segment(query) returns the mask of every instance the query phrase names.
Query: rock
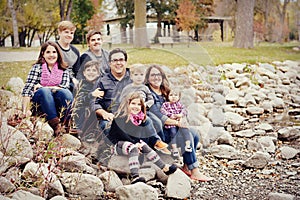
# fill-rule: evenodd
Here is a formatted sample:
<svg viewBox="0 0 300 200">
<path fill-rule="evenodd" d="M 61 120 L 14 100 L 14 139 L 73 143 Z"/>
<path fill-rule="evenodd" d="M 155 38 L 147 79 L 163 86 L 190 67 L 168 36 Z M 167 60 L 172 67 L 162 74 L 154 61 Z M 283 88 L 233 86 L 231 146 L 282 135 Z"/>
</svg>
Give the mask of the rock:
<svg viewBox="0 0 300 200">
<path fill-rule="evenodd" d="M 118 188 L 118 187 L 123 185 L 122 182 L 118 176 L 114 171 L 107 171 L 103 173 L 98 177 L 101 179 L 102 183 L 103 181 L 105 191 L 114 192 L 115 192 L 116 188 Z"/>
<path fill-rule="evenodd" d="M 12 184 L 9 180 L 4 177 L 0 177 L 0 190 L 1 194 L 5 193 L 9 193 L 13 192 L 16 188 L 14 184 Z"/>
<path fill-rule="evenodd" d="M 62 144 L 65 148 L 74 149 L 72 150 L 77 150 L 81 147 L 81 143 L 79 139 L 69 134 L 63 134 L 62 137 Z"/>
<path fill-rule="evenodd" d="M 216 157 L 218 158 L 233 159 L 238 155 L 238 154 L 237 150 L 233 147 L 228 145 L 216 145 L 210 148 L 210 153 Z"/>
<path fill-rule="evenodd" d="M 256 132 L 251 129 L 245 129 L 247 130 L 243 130 L 235 132 L 233 134 L 239 137 L 245 137 L 250 138 L 256 135 Z"/>
<path fill-rule="evenodd" d="M 148 200 L 158 200 L 158 195 L 157 191 L 153 187 L 149 186 L 144 183 L 139 182 L 132 185 L 127 185 L 116 188 L 116 195 L 118 199 L 123 200 L 141 199 Z"/>
<path fill-rule="evenodd" d="M 23 190 L 19 190 L 15 192 L 14 192 L 12 196 L 12 199 L 17 200 L 23 200 L 27 199 L 34 200 L 45 200 L 45 199 L 39 196 L 32 194 L 29 192 Z"/>
<path fill-rule="evenodd" d="M 294 198 L 294 195 L 287 194 L 283 193 L 277 193 L 271 192 L 270 194 L 269 192 L 268 199 L 271 200 L 294 200 L 295 196 Z"/>
<path fill-rule="evenodd" d="M 91 197 L 95 198 L 96 199 L 100 199 L 102 194 L 104 190 L 104 186 L 101 180 L 97 177 L 89 174 L 75 173 L 63 172 L 60 178 L 60 179 L 66 191 L 67 192 L 73 195 L 78 195 L 83 199 L 87 199 Z"/>
<path fill-rule="evenodd" d="M 11 78 L 10 78 L 6 85 L 7 89 L 8 88 L 16 94 L 20 94 L 21 93 L 23 89 L 25 84 L 24 84 L 23 80 L 19 77 L 13 77 Z"/>
<path fill-rule="evenodd" d="M 258 151 L 259 152 L 254 153 L 254 155 L 253 155 L 245 161 L 244 166 L 252 168 L 262 169 L 263 168 L 267 165 L 269 160 L 271 156 L 267 153 L 262 152 Z"/>
<path fill-rule="evenodd" d="M 167 197 L 171 198 L 180 199 L 185 199 L 191 196 L 191 190 L 192 189 L 191 185 L 191 181 L 188 176 L 181 171 L 182 170 L 177 169 L 174 174 L 169 175 L 169 176 L 166 187 L 166 193 Z"/>
<path fill-rule="evenodd" d="M 289 141 L 294 140 L 300 138 L 300 130 L 296 128 L 290 127 L 284 127 L 286 128 L 279 129 L 278 132 L 278 138 L 282 140 L 287 140 Z"/>
<path fill-rule="evenodd" d="M 286 147 L 282 147 L 278 150 L 280 150 L 281 156 L 284 159 L 291 159 L 295 157 L 299 152 L 300 151 L 296 149 L 291 147 L 285 146 Z"/>
<path fill-rule="evenodd" d="M 230 112 L 226 112 L 225 115 L 227 120 L 230 124 L 237 125 L 241 125 L 242 123 L 245 119 L 245 118 L 240 115 L 236 113 Z"/>
<path fill-rule="evenodd" d="M 269 152 L 270 153 L 274 153 L 276 148 L 275 143 L 274 145 L 274 141 L 276 141 L 276 138 L 271 137 L 267 136 L 264 136 L 257 139 L 257 140 L 260 145 L 263 149 L 263 151 Z"/>
</svg>

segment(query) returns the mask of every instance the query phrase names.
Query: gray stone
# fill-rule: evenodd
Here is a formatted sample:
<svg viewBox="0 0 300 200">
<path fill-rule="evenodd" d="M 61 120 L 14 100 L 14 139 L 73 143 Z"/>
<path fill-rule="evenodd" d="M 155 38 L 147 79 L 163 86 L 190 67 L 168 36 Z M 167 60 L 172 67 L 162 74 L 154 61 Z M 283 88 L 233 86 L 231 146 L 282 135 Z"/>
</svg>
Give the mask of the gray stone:
<svg viewBox="0 0 300 200">
<path fill-rule="evenodd" d="M 155 188 L 152 187 L 143 183 L 139 182 L 132 185 L 127 185 L 121 186 L 116 189 L 116 195 L 119 200 L 130 200 L 134 199 L 147 200 L 158 200 L 158 193 Z"/>
</svg>

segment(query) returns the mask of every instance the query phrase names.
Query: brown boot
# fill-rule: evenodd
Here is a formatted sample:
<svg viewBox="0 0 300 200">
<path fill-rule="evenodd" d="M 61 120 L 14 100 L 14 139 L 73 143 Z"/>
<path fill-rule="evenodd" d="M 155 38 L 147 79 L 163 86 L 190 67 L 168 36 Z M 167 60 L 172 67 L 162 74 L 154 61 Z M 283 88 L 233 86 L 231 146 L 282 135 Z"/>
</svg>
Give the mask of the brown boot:
<svg viewBox="0 0 300 200">
<path fill-rule="evenodd" d="M 61 127 L 62 129 L 59 118 L 57 117 L 54 118 L 48 121 L 48 123 L 50 126 L 54 131 L 54 136 L 58 136 L 61 132 Z"/>
</svg>

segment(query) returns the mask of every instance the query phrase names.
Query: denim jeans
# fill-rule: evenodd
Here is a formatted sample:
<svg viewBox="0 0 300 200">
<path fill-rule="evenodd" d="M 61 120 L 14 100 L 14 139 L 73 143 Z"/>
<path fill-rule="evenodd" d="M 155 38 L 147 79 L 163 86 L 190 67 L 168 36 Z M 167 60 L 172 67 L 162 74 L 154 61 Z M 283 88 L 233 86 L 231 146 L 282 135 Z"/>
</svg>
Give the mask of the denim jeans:
<svg viewBox="0 0 300 200">
<path fill-rule="evenodd" d="M 157 134 L 163 142 L 164 141 L 166 140 L 165 135 L 163 130 L 163 126 L 162 122 L 156 115 L 151 112 L 147 112 L 147 114 L 152 121 L 155 129 L 156 129 Z"/>
<path fill-rule="evenodd" d="M 71 107 L 73 100 L 73 96 L 69 89 L 64 89 L 52 90 L 51 88 L 43 87 L 37 90 L 32 98 L 32 100 L 33 104 L 37 104 L 38 108 L 41 112 L 46 114 L 46 119 L 49 120 L 56 118 L 54 117 L 59 117 L 61 113 L 60 112 L 62 111 L 63 116 L 61 120 L 62 122 L 66 117 L 66 115 L 70 114 Z"/>
<path fill-rule="evenodd" d="M 190 135 L 185 137 L 190 139 L 192 147 L 192 152 L 186 152 L 184 151 L 185 147 L 185 143 L 184 136 L 181 134 L 177 134 L 177 138 L 176 139 L 178 147 L 180 147 L 182 151 L 183 161 L 183 163 L 187 165 L 190 170 L 191 170 L 199 166 L 199 162 L 197 161 L 196 152 L 197 147 L 199 140 L 199 136 L 197 132 L 193 129 L 189 129 L 190 131 Z"/>
</svg>

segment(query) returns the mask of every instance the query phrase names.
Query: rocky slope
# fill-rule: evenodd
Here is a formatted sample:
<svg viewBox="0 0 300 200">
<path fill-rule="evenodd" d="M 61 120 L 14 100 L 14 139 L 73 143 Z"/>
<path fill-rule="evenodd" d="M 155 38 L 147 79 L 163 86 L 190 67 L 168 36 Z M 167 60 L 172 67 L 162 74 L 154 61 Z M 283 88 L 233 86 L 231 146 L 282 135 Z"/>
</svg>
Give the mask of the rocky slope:
<svg viewBox="0 0 300 200">
<path fill-rule="evenodd" d="M 72 136 L 67 134 L 60 138 L 53 138 L 51 129 L 39 119 L 20 119 L 15 128 L 6 125 L 6 119 L 10 119 L 20 108 L 20 98 L 18 94 L 23 86 L 23 82 L 17 78 L 10 81 L 8 85 L 15 93 L 3 90 L 0 92 L 2 113 L 1 138 L 1 153 L 0 182 L 1 198 L 74 199 L 131 199 L 135 197 L 147 199 L 185 198 L 194 199 L 300 199 L 299 181 L 300 177 L 299 171 L 300 163 L 299 153 L 300 131 L 300 87 L 299 63 L 290 61 L 283 62 L 263 63 L 255 65 L 233 63 L 217 66 L 205 67 L 192 65 L 172 70 L 165 68 L 172 83 L 182 88 L 182 100 L 187 107 L 189 112 L 188 120 L 192 128 L 197 129 L 201 137 L 201 144 L 197 152 L 202 172 L 215 178 L 213 182 L 205 183 L 193 182 L 179 170 L 174 175 L 167 177 L 159 170 L 148 163 L 143 164 L 142 174 L 148 179 L 148 184 L 128 185 L 128 170 L 126 159 L 119 157 L 111 157 L 107 148 L 102 148 L 97 152 L 98 143 L 85 143 Z M 170 157 L 161 155 L 166 162 L 174 162 Z"/>
</svg>

